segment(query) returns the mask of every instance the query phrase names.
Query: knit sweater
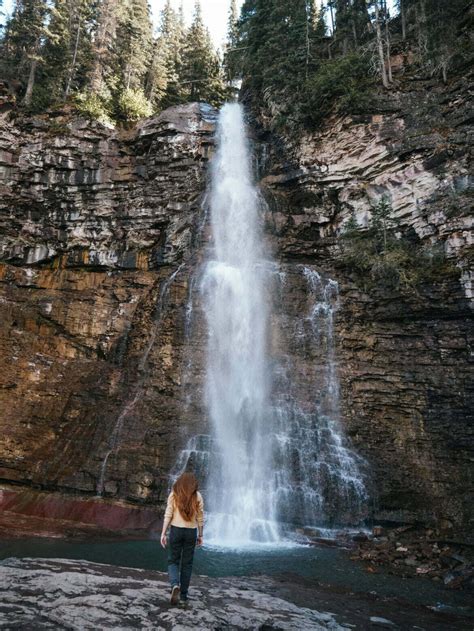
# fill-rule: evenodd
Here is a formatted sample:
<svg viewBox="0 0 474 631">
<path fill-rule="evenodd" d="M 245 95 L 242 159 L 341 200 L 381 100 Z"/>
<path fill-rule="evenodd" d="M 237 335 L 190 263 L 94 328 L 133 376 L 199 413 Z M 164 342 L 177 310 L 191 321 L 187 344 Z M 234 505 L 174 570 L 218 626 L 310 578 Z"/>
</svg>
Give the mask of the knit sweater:
<svg viewBox="0 0 474 631">
<path fill-rule="evenodd" d="M 167 504 L 164 517 L 171 520 L 170 525 L 187 528 L 193 528 L 198 527 L 202 530 L 204 518 L 204 505 L 202 496 L 199 491 L 197 491 L 198 505 L 198 511 L 193 520 L 189 521 L 182 516 L 176 503 L 174 500 L 174 494 L 172 490 L 168 497 Z"/>
</svg>

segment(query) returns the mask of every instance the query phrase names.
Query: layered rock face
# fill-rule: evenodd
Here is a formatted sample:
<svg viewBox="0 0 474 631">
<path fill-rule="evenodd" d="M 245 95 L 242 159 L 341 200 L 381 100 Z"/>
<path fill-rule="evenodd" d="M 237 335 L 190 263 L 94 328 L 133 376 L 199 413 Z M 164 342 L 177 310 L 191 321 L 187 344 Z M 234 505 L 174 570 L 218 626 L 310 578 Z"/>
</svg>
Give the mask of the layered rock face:
<svg viewBox="0 0 474 631">
<path fill-rule="evenodd" d="M 202 197 L 215 114 L 211 107 L 194 105 L 176 107 L 128 132 L 117 133 L 97 124 L 60 117 L 51 123 L 39 117 L 16 125 L 4 121 L 2 133 L 1 271 L 2 437 L 0 477 L 5 480 L 43 487 L 110 494 L 133 499 L 156 499 L 164 491 L 182 416 L 180 386 L 184 330 L 184 309 L 194 244 L 203 224 Z"/>
<path fill-rule="evenodd" d="M 311 264 L 339 285 L 341 304 L 335 320 L 339 374 L 341 379 L 341 411 L 345 429 L 359 453 L 367 458 L 376 490 L 374 506 L 376 519 L 426 520 L 463 530 L 472 519 L 473 481 L 472 477 L 474 396 L 472 374 L 472 225 L 472 176 L 470 168 L 471 109 L 462 82 L 443 89 L 427 82 L 413 81 L 402 92 L 374 101 L 374 116 L 330 120 L 321 132 L 296 139 L 280 139 L 280 146 L 264 138 L 260 161 L 269 204 L 268 229 L 273 235 L 274 248 L 289 267 Z M 341 230 L 351 215 L 355 215 L 360 226 L 367 226 L 374 205 L 384 194 L 390 202 L 393 216 L 399 218 L 399 230 L 417 244 L 442 247 L 452 265 L 451 273 L 421 284 L 412 292 L 376 289 L 364 291 L 353 270 L 341 266 Z M 300 291 L 299 310 L 304 313 L 304 297 Z"/>
<path fill-rule="evenodd" d="M 35 118 L 15 124 L 3 121 L 1 200 L 1 428 L 0 479 L 24 485 L 124 498 L 135 502 L 160 503 L 167 489 L 169 472 L 181 457 L 207 450 L 203 386 L 206 333 L 199 297 L 199 269 L 208 241 L 205 198 L 207 161 L 212 147 L 215 111 L 195 104 L 173 108 L 129 131 L 112 131 L 80 120 Z M 377 103 L 373 117 L 330 120 L 320 133 L 281 143 L 260 143 L 260 177 L 268 202 L 266 233 L 279 267 L 273 274 L 272 356 L 289 367 L 282 389 L 289 384 L 303 411 L 313 409 L 322 385 L 321 358 L 297 327 L 307 327 L 312 304 L 305 268 L 337 283 L 340 304 L 334 314 L 335 357 L 340 383 L 340 420 L 356 451 L 367 460 L 376 519 L 437 521 L 463 532 L 471 515 L 473 382 L 468 351 L 472 342 L 472 254 L 468 159 L 468 105 L 459 84 L 443 90 L 421 84 Z M 456 272 L 419 287 L 417 293 L 363 291 L 351 271 L 340 266 L 339 234 L 353 210 L 362 224 L 367 224 L 372 202 L 383 194 L 388 195 L 401 227 L 421 243 L 443 244 Z"/>
</svg>

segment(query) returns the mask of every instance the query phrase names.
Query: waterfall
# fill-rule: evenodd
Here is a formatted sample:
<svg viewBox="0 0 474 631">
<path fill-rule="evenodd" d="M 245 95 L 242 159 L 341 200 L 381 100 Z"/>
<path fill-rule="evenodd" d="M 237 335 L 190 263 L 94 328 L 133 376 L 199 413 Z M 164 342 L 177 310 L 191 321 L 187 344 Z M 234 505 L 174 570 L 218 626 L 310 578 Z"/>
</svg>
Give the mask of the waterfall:
<svg viewBox="0 0 474 631">
<path fill-rule="evenodd" d="M 240 544 L 254 540 L 276 540 L 278 536 L 274 521 L 272 462 L 267 433 L 267 423 L 269 395 L 267 356 L 267 333 L 268 311 L 262 264 L 264 254 L 259 216 L 259 198 L 257 190 L 252 183 L 250 154 L 246 139 L 242 107 L 238 104 L 226 104 L 221 110 L 217 128 L 218 147 L 213 163 L 210 201 L 211 221 L 214 248 L 213 257 L 206 265 L 201 285 L 209 335 L 208 344 L 206 391 L 208 409 L 217 453 L 210 471 L 207 494 L 210 517 L 207 527 L 208 537 L 221 543 Z"/>
<path fill-rule="evenodd" d="M 315 269 L 297 265 L 292 267 L 292 282 L 287 284 L 287 272 L 269 258 L 263 244 L 259 193 L 252 182 L 250 153 L 246 137 L 242 106 L 227 103 L 220 111 L 217 129 L 217 150 L 211 165 L 211 182 L 209 194 L 212 248 L 200 278 L 199 289 L 208 332 L 205 395 L 210 433 L 193 435 L 179 455 L 171 475 L 171 482 L 184 470 L 193 470 L 205 484 L 207 542 L 238 547 L 257 542 L 274 543 L 285 539 L 295 525 L 321 526 L 359 523 L 364 516 L 364 503 L 367 498 L 361 469 L 362 459 L 353 452 L 341 429 L 339 405 L 339 386 L 334 338 L 334 314 L 340 304 L 337 281 L 323 278 Z M 292 292 L 298 285 L 301 290 L 298 295 L 307 297 L 305 313 Z M 270 339 L 270 315 L 273 327 L 284 329 L 276 331 L 276 348 Z M 186 308 L 187 327 L 191 321 L 193 306 Z"/>
</svg>

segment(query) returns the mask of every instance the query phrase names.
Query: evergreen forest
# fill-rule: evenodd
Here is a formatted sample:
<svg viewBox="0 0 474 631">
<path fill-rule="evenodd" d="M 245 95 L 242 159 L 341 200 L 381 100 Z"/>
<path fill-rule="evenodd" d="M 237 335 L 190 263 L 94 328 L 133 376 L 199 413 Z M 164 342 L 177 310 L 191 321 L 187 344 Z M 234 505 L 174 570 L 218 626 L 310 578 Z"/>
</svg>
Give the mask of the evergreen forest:
<svg viewBox="0 0 474 631">
<path fill-rule="evenodd" d="M 193 101 L 205 101 L 217 106 L 232 97 L 241 85 L 241 98 L 252 105 L 275 128 L 316 127 L 332 112 L 353 113 L 363 112 L 371 100 L 373 89 L 380 88 L 387 91 L 395 89 L 400 78 L 395 76 L 392 66 L 400 55 L 416 75 L 444 83 L 455 73 L 463 72 L 472 60 L 472 2 L 468 0 L 397 0 L 389 6 L 386 0 L 246 0 L 239 14 L 235 0 L 230 0 L 227 39 L 222 51 L 216 50 L 203 19 L 200 1 L 196 0 L 192 22 L 186 26 L 182 8 L 177 11 L 169 0 L 161 11 L 155 34 L 149 2 L 142 0 L 16 0 L 11 15 L 4 15 L 1 36 L 1 77 L 18 106 L 33 112 L 40 112 L 69 103 L 83 113 L 106 122 L 135 120 L 154 114 L 171 105 Z"/>
</svg>

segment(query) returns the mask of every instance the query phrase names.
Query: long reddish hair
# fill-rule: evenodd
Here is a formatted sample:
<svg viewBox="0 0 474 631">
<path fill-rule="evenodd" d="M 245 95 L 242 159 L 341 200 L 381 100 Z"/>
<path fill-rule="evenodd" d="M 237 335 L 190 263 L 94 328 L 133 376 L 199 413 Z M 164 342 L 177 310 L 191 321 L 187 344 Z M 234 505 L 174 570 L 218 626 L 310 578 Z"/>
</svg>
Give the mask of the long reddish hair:
<svg viewBox="0 0 474 631">
<path fill-rule="evenodd" d="M 174 482 L 173 486 L 174 500 L 179 511 L 185 520 L 190 521 L 194 518 L 198 511 L 198 499 L 197 495 L 198 487 L 198 482 L 193 473 L 185 472 Z"/>
</svg>

